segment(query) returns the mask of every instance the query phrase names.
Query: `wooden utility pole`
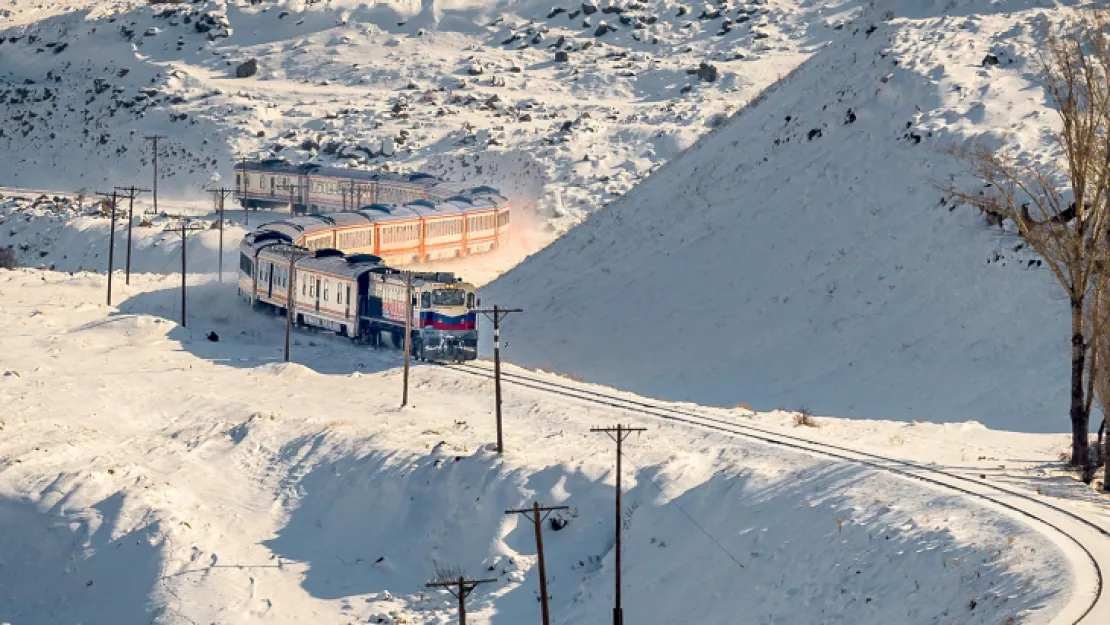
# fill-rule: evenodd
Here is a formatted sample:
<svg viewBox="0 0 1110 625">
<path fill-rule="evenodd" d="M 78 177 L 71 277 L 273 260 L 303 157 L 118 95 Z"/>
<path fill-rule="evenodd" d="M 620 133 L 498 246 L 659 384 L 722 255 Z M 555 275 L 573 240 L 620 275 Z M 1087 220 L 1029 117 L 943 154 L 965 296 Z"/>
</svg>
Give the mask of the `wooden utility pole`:
<svg viewBox="0 0 1110 625">
<path fill-rule="evenodd" d="M 182 242 L 181 249 L 181 303 L 182 313 L 181 323 L 182 327 L 187 327 L 186 295 L 187 287 L 186 283 L 187 269 L 187 238 L 192 233 L 205 230 L 203 226 L 189 224 L 189 218 L 183 216 L 179 216 L 180 224 L 180 229 L 168 228 L 164 231 L 167 232 L 177 234 L 181 237 Z"/>
<path fill-rule="evenodd" d="M 110 197 L 110 208 L 111 214 L 110 237 L 107 279 L 107 305 L 112 306 L 112 281 L 114 266 L 114 237 L 116 221 L 117 198 L 117 194 L 114 189 L 111 194 L 100 192 L 97 194 L 107 199 Z"/>
<path fill-rule="evenodd" d="M 155 213 L 158 214 L 158 141 L 167 137 L 156 134 L 143 136 L 144 140 L 152 141 L 153 184 L 152 186 L 153 192 L 153 208 Z"/>
<path fill-rule="evenodd" d="M 240 195 L 241 206 L 244 211 L 244 225 L 249 225 L 249 210 L 247 194 L 249 187 L 249 183 L 246 166 L 247 160 L 245 155 L 240 154 L 238 158 L 241 174 L 236 186 Z"/>
<path fill-rule="evenodd" d="M 126 193 L 125 197 L 129 198 L 128 225 L 128 232 L 127 243 L 125 283 L 129 285 L 131 263 L 132 247 L 133 214 L 134 200 L 138 194 L 149 190 L 137 188 L 133 185 L 128 187 L 116 187 L 116 191 L 122 191 Z"/>
<path fill-rule="evenodd" d="M 218 204 L 219 218 L 219 245 L 218 268 L 218 281 L 222 284 L 223 273 L 222 269 L 223 257 L 224 223 L 224 214 L 225 198 L 235 192 L 235 189 L 222 188 L 210 189 L 208 191 L 213 194 Z"/>
<path fill-rule="evenodd" d="M 461 576 L 456 580 L 449 580 L 437 582 L 429 582 L 425 586 L 431 588 L 444 588 L 457 598 L 458 602 L 459 625 L 465 625 L 466 621 L 466 598 L 472 593 L 476 586 L 482 583 L 489 583 L 496 582 L 496 579 L 467 580 L 465 577 Z"/>
<path fill-rule="evenodd" d="M 473 312 L 484 314 L 492 320 L 494 329 L 494 362 L 495 384 L 495 405 L 497 440 L 497 453 L 503 453 L 502 414 L 502 402 L 500 372 L 500 348 L 499 329 L 501 319 L 511 313 L 524 312 L 518 308 L 502 308 L 496 305 L 491 309 L 478 309 Z"/>
<path fill-rule="evenodd" d="M 602 432 L 607 434 L 617 443 L 616 474 L 616 510 L 615 533 L 615 605 L 613 615 L 613 625 L 623 625 L 623 613 L 621 603 L 621 542 L 622 512 L 621 501 L 622 443 L 631 433 L 646 431 L 646 428 L 618 425 L 614 427 L 602 428 L 592 428 L 590 432 Z"/>
<path fill-rule="evenodd" d="M 534 502 L 531 508 L 505 510 L 505 514 L 522 514 L 533 522 L 537 549 L 541 608 L 543 625 L 550 625 L 547 585 L 542 532 L 542 523 L 551 511 L 564 510 L 569 508 L 565 506 L 541 506 L 539 502 Z"/>
<path fill-rule="evenodd" d="M 412 271 L 406 271 L 405 328 L 403 347 L 404 351 L 403 394 L 401 407 L 405 407 L 408 402 L 409 372 L 410 366 L 411 338 L 412 315 L 413 279 Z"/>
<path fill-rule="evenodd" d="M 287 279 L 288 283 L 286 309 L 286 327 L 284 353 L 284 362 L 290 362 L 291 354 L 291 337 L 292 325 L 295 313 L 295 264 L 297 260 L 311 254 L 310 250 L 293 246 L 289 246 L 280 249 L 279 251 L 288 253 L 290 257 Z"/>
<path fill-rule="evenodd" d="M 282 186 L 282 188 L 289 191 L 290 207 L 290 215 L 295 216 L 295 204 L 296 194 L 302 190 L 304 186 L 299 183 L 290 183 Z"/>
</svg>

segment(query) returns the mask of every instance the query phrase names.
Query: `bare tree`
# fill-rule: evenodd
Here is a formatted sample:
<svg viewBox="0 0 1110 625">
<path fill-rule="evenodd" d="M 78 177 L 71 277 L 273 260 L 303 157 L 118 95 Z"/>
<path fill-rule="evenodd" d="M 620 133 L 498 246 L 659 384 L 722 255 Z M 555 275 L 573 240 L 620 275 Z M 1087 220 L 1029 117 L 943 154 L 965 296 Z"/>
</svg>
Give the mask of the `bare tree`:
<svg viewBox="0 0 1110 625">
<path fill-rule="evenodd" d="M 1043 52 L 1037 58 L 1038 72 L 1061 123 L 1053 135 L 1060 154 L 1044 163 L 1022 161 L 1007 152 L 981 145 L 950 150 L 963 167 L 986 185 L 987 189 L 977 192 L 951 187 L 947 191 L 996 220 L 1008 220 L 1016 224 L 1018 234 L 1039 253 L 1068 296 L 1071 315 L 1071 357 L 1070 418 L 1072 429 L 1072 465 L 1078 467 L 1088 464 L 1089 419 L 1094 382 L 1098 358 L 1087 359 L 1091 348 L 1084 322 L 1084 309 L 1098 280 L 1110 215 L 1110 146 L 1106 133 L 1110 110 L 1107 76 L 1110 72 L 1110 41 L 1105 29 L 1109 23 L 1105 11 L 1090 12 L 1047 34 Z"/>
<path fill-rule="evenodd" d="M 1094 389 L 1103 418 L 1098 434 L 1095 455 L 1097 459 L 1083 477 L 1089 482 L 1095 467 L 1100 462 L 1104 464 L 1103 492 L 1110 492 L 1110 437 L 1107 437 L 1107 417 L 1110 413 L 1110 367 L 1103 363 L 1110 363 L 1110 287 L 1109 270 L 1100 272 L 1100 277 L 1091 296 L 1088 316 L 1092 348 L 1092 357 L 1091 378 L 1094 382 Z"/>
</svg>

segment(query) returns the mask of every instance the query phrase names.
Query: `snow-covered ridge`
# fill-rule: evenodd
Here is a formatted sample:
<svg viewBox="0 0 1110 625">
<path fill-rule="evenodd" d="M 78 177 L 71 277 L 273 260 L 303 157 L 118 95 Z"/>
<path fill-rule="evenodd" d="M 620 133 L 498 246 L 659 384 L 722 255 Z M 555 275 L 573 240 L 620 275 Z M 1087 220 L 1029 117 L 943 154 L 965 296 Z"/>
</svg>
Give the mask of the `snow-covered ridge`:
<svg viewBox="0 0 1110 625">
<path fill-rule="evenodd" d="M 842 36 L 860 14 L 863 2 L 743 2 L 701 6 L 661 0 L 596 5 L 591 2 L 522 2 L 503 7 L 490 2 L 386 2 L 373 5 L 340 0 L 325 4 L 196 2 L 191 4 L 97 3 L 56 5 L 16 2 L 10 27 L 0 24 L 0 118 L 8 120 L 0 137 L 0 154 L 6 162 L 0 183 L 73 191 L 148 179 L 149 145 L 140 138 L 147 133 L 165 133 L 162 189 L 180 197 L 196 197 L 215 170 L 227 180 L 235 153 L 278 154 L 290 159 L 388 168 L 421 168 L 453 178 L 493 184 L 526 207 L 533 206 L 552 228 L 549 239 L 624 192 L 826 42 Z M 236 79 L 238 65 L 256 58 L 257 75 Z"/>
<path fill-rule="evenodd" d="M 879 2 L 872 15 L 879 18 L 818 52 L 780 85 L 613 204 L 488 287 L 486 300 L 511 301 L 530 312 L 513 320 L 513 361 L 655 396 L 727 405 L 746 403 L 758 409 L 802 407 L 840 416 L 936 421 L 976 420 L 1000 429 L 1055 431 L 1066 428 L 1066 308 L 1055 294 L 1054 280 L 1018 240 L 970 211 L 945 201 L 940 187 L 954 180 L 971 185 L 942 149 L 973 138 L 1004 142 L 1033 155 L 1048 149 L 1042 132 L 1053 120 L 1042 91 L 1031 81 L 1028 57 L 1049 24 L 1062 18 L 1068 8 L 1043 9 L 1040 2 L 944 2 Z M 991 53 L 1000 64 L 983 63 Z"/>
</svg>

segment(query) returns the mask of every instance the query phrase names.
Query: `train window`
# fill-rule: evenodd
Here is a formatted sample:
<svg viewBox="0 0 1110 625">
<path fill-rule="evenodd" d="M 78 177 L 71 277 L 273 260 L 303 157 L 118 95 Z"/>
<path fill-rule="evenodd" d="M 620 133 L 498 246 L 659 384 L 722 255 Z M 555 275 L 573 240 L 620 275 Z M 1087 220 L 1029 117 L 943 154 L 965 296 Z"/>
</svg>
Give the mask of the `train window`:
<svg viewBox="0 0 1110 625">
<path fill-rule="evenodd" d="M 473 309 L 475 302 L 475 297 L 473 293 L 468 293 L 466 299 L 467 303 L 466 304 L 468 309 Z"/>
<path fill-rule="evenodd" d="M 330 282 L 328 279 L 323 282 L 323 297 L 324 301 L 328 301 Z"/>
<path fill-rule="evenodd" d="M 426 309 L 431 307 L 431 292 L 424 292 L 421 296 L 421 307 Z"/>
<path fill-rule="evenodd" d="M 343 294 L 342 283 L 337 283 L 337 297 L 336 301 L 339 305 L 343 303 Z"/>
<path fill-rule="evenodd" d="M 351 301 L 351 285 L 347 283 L 346 288 L 346 300 L 348 304 L 349 305 Z"/>
</svg>

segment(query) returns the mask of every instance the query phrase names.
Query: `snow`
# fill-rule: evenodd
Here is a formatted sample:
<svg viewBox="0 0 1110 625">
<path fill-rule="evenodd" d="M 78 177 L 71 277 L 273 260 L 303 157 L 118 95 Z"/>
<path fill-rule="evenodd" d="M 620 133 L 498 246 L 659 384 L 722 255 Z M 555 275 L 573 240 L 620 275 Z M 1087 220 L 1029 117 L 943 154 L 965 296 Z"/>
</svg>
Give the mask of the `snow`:
<svg viewBox="0 0 1110 625">
<path fill-rule="evenodd" d="M 1044 2 L 964 2 L 940 3 L 886 2 L 845 29 L 844 39 L 821 49 L 764 95 L 615 202 L 487 287 L 483 299 L 526 309 L 505 327 L 506 336 L 518 337 L 510 358 L 519 365 L 564 373 L 654 397 L 730 406 L 745 403 L 759 410 L 802 408 L 843 417 L 950 422 L 975 421 L 997 429 L 1050 433 L 1067 429 L 1068 340 L 1067 306 L 1053 277 L 1010 231 L 989 226 L 973 210 L 944 201 L 944 184 L 975 185 L 942 150 L 980 137 L 1043 159 L 1052 152 L 1044 132 L 1053 121 L 1043 90 L 1032 82 L 1030 55 L 1048 24 L 1059 20 L 1068 9 L 1043 9 Z M 1002 64 L 986 69 L 979 64 L 988 52 L 998 54 Z"/>
<path fill-rule="evenodd" d="M 103 306 L 104 275 L 21 270 L 0 273 L 0 324 L 13 330 L 0 335 L 3 437 L 0 441 L 0 595 L 6 598 L 0 617 L 12 622 L 77 621 L 86 623 L 191 622 L 451 622 L 453 602 L 422 587 L 439 566 L 461 566 L 469 575 L 498 578 L 475 593 L 469 605 L 474 623 L 518 623 L 537 619 L 534 548 L 528 522 L 503 512 L 535 500 L 570 506 L 565 529 L 544 532 L 555 623 L 608 623 L 612 596 L 612 442 L 588 428 L 618 422 L 649 427 L 625 444 L 624 604 L 628 619 L 643 622 L 726 622 L 741 612 L 760 622 L 997 622 L 1048 623 L 1088 581 L 1081 564 L 1069 562 L 1046 530 L 990 506 L 862 466 L 667 423 L 507 385 L 504 457 L 492 452 L 491 382 L 438 367 L 414 367 L 412 407 L 398 409 L 400 373 L 396 352 L 359 349 L 333 335 L 297 333 L 292 364 L 279 363 L 283 323 L 236 300 L 233 286 L 195 275 L 190 291 L 189 329 L 175 323 L 176 277 L 140 274 L 119 289 L 119 308 Z M 942 461 L 986 447 L 1042 463 L 1065 436 L 1002 435 L 981 429 L 914 426 L 914 451 Z M 898 452 L 896 444 L 878 440 L 901 423 L 821 419 L 819 430 Z M 785 414 L 720 413 L 790 431 Z M 1061 485 L 1060 495 L 1074 498 L 1077 488 Z M 1035 475 L 1015 466 L 1012 476 Z"/>
</svg>

